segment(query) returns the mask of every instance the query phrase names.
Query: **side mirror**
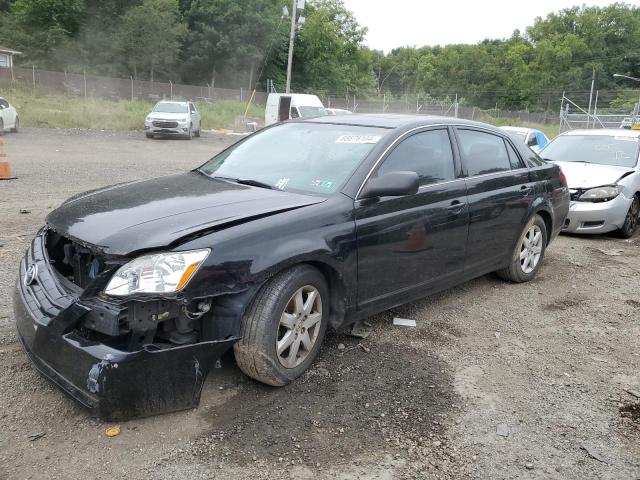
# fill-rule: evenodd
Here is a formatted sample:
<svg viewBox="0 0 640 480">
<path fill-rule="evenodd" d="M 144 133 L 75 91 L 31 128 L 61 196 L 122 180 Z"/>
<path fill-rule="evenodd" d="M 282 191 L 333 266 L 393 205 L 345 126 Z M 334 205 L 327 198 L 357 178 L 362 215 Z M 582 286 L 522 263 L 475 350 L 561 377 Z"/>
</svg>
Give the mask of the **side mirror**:
<svg viewBox="0 0 640 480">
<path fill-rule="evenodd" d="M 292 107 L 290 111 L 290 118 L 292 119 L 299 118 L 300 115 L 295 107 Z"/>
<path fill-rule="evenodd" d="M 419 178 L 417 172 L 403 171 L 396 171 L 387 173 L 379 177 L 369 180 L 361 193 L 360 198 L 370 198 L 388 196 L 398 196 L 413 195 L 417 193 L 419 188 Z"/>
</svg>

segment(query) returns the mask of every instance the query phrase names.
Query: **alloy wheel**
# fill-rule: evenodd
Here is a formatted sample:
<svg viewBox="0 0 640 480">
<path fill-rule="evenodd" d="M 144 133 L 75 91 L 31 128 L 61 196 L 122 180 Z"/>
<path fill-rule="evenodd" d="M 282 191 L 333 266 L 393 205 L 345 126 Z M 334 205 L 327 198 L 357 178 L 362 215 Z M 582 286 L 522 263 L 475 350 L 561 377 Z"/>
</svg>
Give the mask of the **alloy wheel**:
<svg viewBox="0 0 640 480">
<path fill-rule="evenodd" d="M 636 196 L 633 201 L 627 214 L 626 220 L 624 225 L 625 225 L 629 234 L 633 234 L 637 227 L 640 210 L 638 198 Z"/>
<path fill-rule="evenodd" d="M 320 293 L 314 286 L 307 285 L 298 289 L 289 300 L 280 319 L 276 341 L 276 350 L 279 362 L 286 368 L 295 368 L 303 362 L 313 349 L 318 337 L 321 328 L 322 314 L 322 301 Z"/>
<path fill-rule="evenodd" d="M 542 241 L 543 237 L 542 232 L 539 226 L 534 224 L 527 231 L 522 240 L 519 257 L 521 269 L 525 274 L 529 274 L 534 271 L 538 264 L 542 253 Z"/>
</svg>

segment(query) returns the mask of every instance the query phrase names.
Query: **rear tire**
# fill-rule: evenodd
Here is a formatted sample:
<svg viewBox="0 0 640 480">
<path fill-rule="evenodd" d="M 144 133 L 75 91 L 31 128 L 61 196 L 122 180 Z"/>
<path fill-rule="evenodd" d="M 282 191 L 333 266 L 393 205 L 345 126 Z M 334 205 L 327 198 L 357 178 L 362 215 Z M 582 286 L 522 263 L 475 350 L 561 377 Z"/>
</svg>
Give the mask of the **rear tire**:
<svg viewBox="0 0 640 480">
<path fill-rule="evenodd" d="M 512 253 L 509 266 L 496 272 L 498 276 L 505 280 L 515 283 L 521 283 L 530 281 L 535 277 L 542 264 L 547 244 L 547 233 L 545 221 L 537 214 L 532 217 L 524 228 L 519 238 L 513 253 Z"/>
<path fill-rule="evenodd" d="M 201 136 L 201 132 L 200 127 L 198 130 L 194 132 L 194 136 L 199 138 Z"/>
<path fill-rule="evenodd" d="M 11 130 L 11 132 L 16 133 L 18 133 L 19 129 L 19 117 L 16 117 L 15 121 L 14 126 Z"/>
<path fill-rule="evenodd" d="M 5 132 L 4 127 L 4 123 L 2 119 L 0 119 L 0 136 L 3 136 Z"/>
<path fill-rule="evenodd" d="M 326 331 L 329 314 L 329 300 L 328 287 L 324 276 L 316 269 L 307 265 L 299 265 L 279 274 L 261 288 L 241 321 L 241 339 L 233 346 L 237 364 L 245 374 L 263 383 L 274 386 L 282 386 L 291 382 L 308 369 L 317 356 Z"/>
<path fill-rule="evenodd" d="M 637 195 L 635 195 L 624 222 L 622 228 L 618 230 L 619 235 L 623 238 L 627 239 L 632 237 L 635 233 L 638 227 L 639 218 L 640 212 L 640 200 Z"/>
</svg>

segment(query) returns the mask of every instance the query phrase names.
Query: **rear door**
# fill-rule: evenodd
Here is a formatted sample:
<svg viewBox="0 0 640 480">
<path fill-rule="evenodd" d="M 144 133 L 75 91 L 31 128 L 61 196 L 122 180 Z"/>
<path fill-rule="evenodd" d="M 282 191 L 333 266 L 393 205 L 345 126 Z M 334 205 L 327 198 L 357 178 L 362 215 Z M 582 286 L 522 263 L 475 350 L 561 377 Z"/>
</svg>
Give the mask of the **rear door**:
<svg viewBox="0 0 640 480">
<path fill-rule="evenodd" d="M 534 186 L 529 177 L 529 172 L 509 140 L 495 133 L 458 126 L 456 130 L 462 161 L 463 170 L 467 176 L 466 181 L 469 206 L 469 231 L 466 268 L 468 274 L 483 274 L 503 266 L 505 261 L 510 255 L 525 222 L 533 200 Z"/>
<path fill-rule="evenodd" d="M 429 286 L 447 278 L 461 274 L 464 267 L 465 251 L 467 238 L 468 216 L 465 181 L 461 177 L 459 164 L 454 158 L 450 134 L 447 127 L 417 131 L 400 142 L 391 150 L 372 174 L 372 178 L 393 171 L 414 171 L 420 176 L 420 187 L 417 194 L 409 196 L 356 200 L 355 207 L 358 254 L 358 304 L 360 309 L 374 308 L 395 301 L 403 303 L 411 292 L 426 290 Z"/>
<path fill-rule="evenodd" d="M 281 96 L 279 102 L 278 117 L 278 121 L 284 121 L 290 119 L 290 110 L 292 98 L 289 96 Z"/>
</svg>

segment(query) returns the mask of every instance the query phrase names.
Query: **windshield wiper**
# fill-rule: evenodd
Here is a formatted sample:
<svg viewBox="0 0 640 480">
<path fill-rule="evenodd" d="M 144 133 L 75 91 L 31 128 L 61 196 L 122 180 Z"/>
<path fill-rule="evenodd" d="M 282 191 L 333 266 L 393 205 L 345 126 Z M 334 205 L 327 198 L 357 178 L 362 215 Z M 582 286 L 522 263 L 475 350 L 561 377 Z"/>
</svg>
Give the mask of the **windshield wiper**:
<svg viewBox="0 0 640 480">
<path fill-rule="evenodd" d="M 213 176 L 213 178 L 217 178 L 239 184 L 258 187 L 273 190 L 274 187 L 266 183 L 257 180 L 249 179 L 238 178 L 219 176 Z"/>
</svg>

